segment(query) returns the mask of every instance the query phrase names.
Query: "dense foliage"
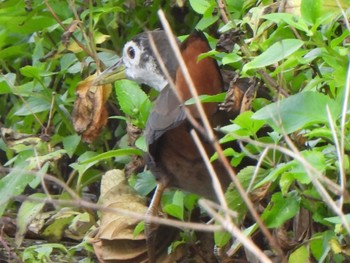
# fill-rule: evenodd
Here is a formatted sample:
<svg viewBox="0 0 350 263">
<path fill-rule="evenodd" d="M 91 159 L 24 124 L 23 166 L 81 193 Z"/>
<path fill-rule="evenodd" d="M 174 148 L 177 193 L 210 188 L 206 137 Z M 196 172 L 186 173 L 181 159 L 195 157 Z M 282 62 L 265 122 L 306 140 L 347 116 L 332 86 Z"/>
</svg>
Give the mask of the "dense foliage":
<svg viewBox="0 0 350 263">
<path fill-rule="evenodd" d="M 78 83 L 115 61 L 124 43 L 137 33 L 162 27 L 156 11 L 162 8 L 176 35 L 186 35 L 196 28 L 205 32 L 213 49 L 209 55 L 215 57 L 222 68 L 238 72 L 241 77 L 256 77 L 268 91 L 269 98 L 255 98 L 250 110 L 242 112 L 229 126 L 221 128 L 226 134 L 222 141 L 240 140 L 245 151 L 224 150 L 232 165 L 237 166 L 245 155 L 254 156 L 258 159 L 258 166 L 244 168 L 237 176 L 255 204 L 261 219 L 277 241 L 277 248 L 268 237 L 260 246 L 262 250 L 282 251 L 291 262 L 305 262 L 310 259 L 322 262 L 343 262 L 349 259 L 349 201 L 347 176 L 350 171 L 348 155 L 350 151 L 348 108 L 350 86 L 349 73 L 349 42 L 348 1 L 309 0 L 293 1 L 223 1 L 205 0 L 173 1 L 27 1 L 9 0 L 0 2 L 0 124 L 1 128 L 0 151 L 1 164 L 0 197 L 0 214 L 2 218 L 14 219 L 17 227 L 15 239 L 11 231 L 1 232 L 4 251 L 25 262 L 47 262 L 50 256 L 69 257 L 82 250 L 84 262 L 94 261 L 87 253 L 92 252 L 88 238 L 98 224 L 99 215 L 94 212 L 99 206 L 92 205 L 100 198 L 99 184 L 102 174 L 116 168 L 123 169 L 135 155 L 141 155 L 145 147 L 141 136 L 134 147 L 128 146 L 127 123 L 143 129 L 155 94 L 127 80 L 116 83 L 107 104 L 110 119 L 92 143 L 85 143 L 73 128 L 72 116 Z M 189 221 L 198 197 L 174 190 L 163 196 L 163 211 L 180 220 Z M 246 235 L 253 236 L 261 234 L 260 227 L 251 217 L 236 187 L 231 187 L 226 195 L 230 208 L 239 214 L 236 223 L 244 223 Z M 147 196 L 156 185 L 148 171 L 134 174 L 129 178 L 129 183 L 141 196 Z M 225 221 L 221 224 L 227 232 L 215 231 L 216 246 L 227 247 L 232 255 L 240 249 L 242 243 L 232 241 L 231 223 Z M 187 229 L 172 245 L 172 250 L 187 242 L 195 243 L 194 233 Z M 46 245 L 24 245 L 23 240 L 28 234 L 28 228 L 36 238 L 50 240 Z M 229 51 L 214 50 L 220 36 L 228 41 Z M 63 237 L 79 241 L 73 245 L 58 243 Z M 270 127 L 269 132 L 262 135 L 258 132 L 263 127 Z M 136 232 L 142 231 L 142 225 L 138 225 Z"/>
</svg>

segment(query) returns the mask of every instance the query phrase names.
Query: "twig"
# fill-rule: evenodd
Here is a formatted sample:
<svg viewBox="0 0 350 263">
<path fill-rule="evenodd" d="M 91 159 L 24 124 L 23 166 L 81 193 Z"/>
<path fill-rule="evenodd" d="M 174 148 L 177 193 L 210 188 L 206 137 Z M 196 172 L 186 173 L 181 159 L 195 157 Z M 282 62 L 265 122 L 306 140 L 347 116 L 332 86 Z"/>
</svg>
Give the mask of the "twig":
<svg viewBox="0 0 350 263">
<path fill-rule="evenodd" d="M 235 237 L 243 244 L 245 248 L 252 252 L 255 256 L 259 258 L 260 262 L 268 262 L 268 263 L 272 262 L 250 239 L 245 236 L 243 232 L 230 221 L 229 222 L 223 218 L 220 214 L 216 212 L 207 204 L 205 200 L 199 200 L 199 204 L 216 220 L 224 227 L 226 231 L 228 231 L 231 235 Z"/>
<path fill-rule="evenodd" d="M 226 6 L 223 0 L 218 0 L 217 2 L 220 12 L 222 19 L 225 24 L 229 23 L 230 21 L 227 15 L 226 8 Z"/>
<path fill-rule="evenodd" d="M 50 204 L 62 206 L 81 207 L 99 211 L 119 214 L 125 216 L 131 217 L 140 220 L 144 220 L 148 222 L 176 227 L 180 229 L 188 229 L 205 232 L 211 232 L 222 231 L 223 229 L 220 225 L 210 225 L 202 223 L 196 223 L 184 222 L 172 219 L 162 218 L 157 217 L 159 216 L 147 216 L 143 213 L 139 213 L 128 210 L 108 207 L 89 202 L 81 199 L 75 201 L 67 200 L 59 200 L 36 198 L 28 196 L 21 195 L 13 198 L 14 200 L 22 202 L 27 200 L 35 202 L 44 202 Z"/>
<path fill-rule="evenodd" d="M 54 11 L 50 5 L 47 0 L 44 0 L 44 2 L 47 7 L 49 11 L 57 22 L 58 22 L 65 32 L 67 29 L 67 28 L 62 22 L 55 12 Z M 95 58 L 93 53 L 91 53 L 89 49 L 87 49 L 73 34 L 72 36 L 73 40 L 77 43 L 79 47 L 87 53 L 90 57 Z"/>
</svg>

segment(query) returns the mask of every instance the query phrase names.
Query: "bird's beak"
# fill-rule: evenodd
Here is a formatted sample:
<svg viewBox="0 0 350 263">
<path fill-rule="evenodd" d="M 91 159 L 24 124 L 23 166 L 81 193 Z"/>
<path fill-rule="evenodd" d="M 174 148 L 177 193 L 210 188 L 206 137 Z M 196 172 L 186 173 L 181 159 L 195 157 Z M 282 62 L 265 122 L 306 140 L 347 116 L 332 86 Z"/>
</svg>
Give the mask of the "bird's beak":
<svg viewBox="0 0 350 263">
<path fill-rule="evenodd" d="M 108 68 L 99 74 L 94 81 L 94 84 L 97 85 L 103 85 L 115 82 L 115 81 L 126 78 L 125 71 L 125 66 L 122 59 L 120 59 L 117 63 Z"/>
</svg>

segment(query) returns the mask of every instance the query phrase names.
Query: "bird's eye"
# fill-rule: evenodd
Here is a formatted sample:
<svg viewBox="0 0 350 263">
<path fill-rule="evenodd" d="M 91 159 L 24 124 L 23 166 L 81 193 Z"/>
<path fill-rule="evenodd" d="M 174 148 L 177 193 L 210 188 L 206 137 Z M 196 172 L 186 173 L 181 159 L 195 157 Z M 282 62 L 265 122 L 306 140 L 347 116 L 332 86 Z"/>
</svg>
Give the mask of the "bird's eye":
<svg viewBox="0 0 350 263">
<path fill-rule="evenodd" d="M 135 51 L 133 47 L 129 47 L 127 50 L 127 52 L 128 56 L 132 59 L 134 59 L 135 55 Z"/>
</svg>

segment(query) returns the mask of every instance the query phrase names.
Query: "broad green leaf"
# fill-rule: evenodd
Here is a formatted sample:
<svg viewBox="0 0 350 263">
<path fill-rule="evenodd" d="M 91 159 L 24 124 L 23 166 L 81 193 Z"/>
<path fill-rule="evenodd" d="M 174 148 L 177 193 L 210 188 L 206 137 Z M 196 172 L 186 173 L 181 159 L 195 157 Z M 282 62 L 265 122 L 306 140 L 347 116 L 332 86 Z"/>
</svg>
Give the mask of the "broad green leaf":
<svg viewBox="0 0 350 263">
<path fill-rule="evenodd" d="M 80 176 L 83 174 L 90 168 L 97 163 L 100 159 L 101 158 L 94 158 L 99 155 L 98 154 L 94 152 L 90 151 L 88 151 L 79 156 L 77 162 L 70 164 L 70 168 L 71 167 L 77 171 L 79 171 L 78 172 Z M 91 161 L 92 160 L 94 161 Z"/>
<path fill-rule="evenodd" d="M 137 237 L 140 233 L 144 231 L 145 225 L 145 221 L 142 221 L 138 223 L 135 228 L 133 234 L 134 237 Z"/>
<path fill-rule="evenodd" d="M 145 171 L 141 173 L 140 173 L 136 176 L 134 188 L 140 195 L 145 196 L 147 195 L 156 187 L 157 183 L 154 177 L 150 171 Z"/>
<path fill-rule="evenodd" d="M 22 242 L 28 226 L 37 215 L 42 209 L 46 203 L 43 201 L 25 200 L 22 204 L 17 214 L 16 222 L 17 228 L 16 237 L 16 241 L 15 241 L 17 246 L 20 246 Z M 43 199 L 47 196 L 46 195 L 42 193 L 37 193 L 30 195 L 29 198 L 39 198 Z"/>
<path fill-rule="evenodd" d="M 10 31 L 23 34 L 30 34 L 44 29 L 56 23 L 55 19 L 51 15 L 43 16 L 37 14 L 30 17 L 30 19 L 26 15 L 20 16 L 1 15 L 0 18 L 0 23 L 2 26 L 6 26 L 6 28 Z"/>
<path fill-rule="evenodd" d="M 42 167 L 42 165 L 56 159 L 57 160 L 61 158 L 66 152 L 64 149 L 57 149 L 59 150 L 52 151 L 48 153 L 31 157 L 26 160 L 28 163 L 27 169 L 29 169 L 33 170 L 38 167 Z"/>
<path fill-rule="evenodd" d="M 165 212 L 181 220 L 185 219 L 184 218 L 184 193 L 181 191 L 177 190 L 174 194 L 173 196 L 172 203 L 170 204 L 165 205 L 163 209 Z"/>
<path fill-rule="evenodd" d="M 339 117 L 341 110 L 341 105 L 338 105 L 334 100 L 323 94 L 316 92 L 307 91 L 289 97 L 285 99 L 271 104 L 257 111 L 252 117 L 254 119 L 264 120 L 277 131 L 281 133 L 287 132 L 287 134 L 314 124 L 327 124 L 328 120 L 326 107 L 328 106 L 333 118 L 336 119 Z"/>
<path fill-rule="evenodd" d="M 282 21 L 286 23 L 291 26 L 310 34 L 309 28 L 307 24 L 305 23 L 304 19 L 295 15 L 287 13 L 272 13 L 270 14 L 264 15 L 263 18 L 275 22 L 276 24 L 280 24 L 281 22 Z"/>
<path fill-rule="evenodd" d="M 242 129 L 245 129 L 249 131 L 250 133 L 250 135 L 254 135 L 262 128 L 265 123 L 264 121 L 255 119 L 252 119 L 253 114 L 254 113 L 250 111 L 246 111 L 242 113 L 234 120 L 234 124 L 235 124 L 239 125 Z"/>
<path fill-rule="evenodd" d="M 80 15 L 82 20 L 86 19 L 86 17 L 92 13 L 95 19 L 96 19 L 96 13 L 98 18 L 100 15 L 111 13 L 118 14 L 116 13 L 123 12 L 124 14 L 124 10 L 121 7 L 112 5 L 114 6 L 106 6 L 96 7 L 90 8 L 81 13 L 81 15 Z M 97 20 L 94 22 L 98 22 L 98 19 Z"/>
<path fill-rule="evenodd" d="M 223 102 L 225 100 L 226 94 L 227 93 L 219 93 L 221 94 L 211 95 L 201 95 L 200 94 L 199 99 L 202 103 L 217 102 Z M 191 105 L 195 104 L 195 102 L 194 98 L 192 98 L 188 100 L 183 104 L 187 105 Z"/>
<path fill-rule="evenodd" d="M 281 189 L 281 193 L 284 195 L 288 193 L 289 188 L 294 181 L 295 179 L 293 175 L 289 172 L 284 172 L 286 173 L 283 173 L 279 181 L 279 185 Z"/>
<path fill-rule="evenodd" d="M 313 256 L 317 260 L 319 260 L 321 257 L 322 256 L 324 247 L 323 246 L 323 242 L 326 241 L 325 238 L 326 235 L 325 232 L 321 232 L 313 235 L 310 240 L 310 249 Z"/>
<path fill-rule="evenodd" d="M 72 157 L 76 150 L 81 140 L 81 138 L 79 135 L 75 134 L 73 135 L 72 135 L 65 137 L 62 139 L 63 145 L 64 148 L 69 157 L 72 158 Z"/>
<path fill-rule="evenodd" d="M 214 233 L 214 241 L 216 246 L 220 247 L 224 247 L 229 241 L 232 237 L 233 236 L 229 233 L 225 231 L 217 231 L 215 232 Z"/>
<path fill-rule="evenodd" d="M 206 16 L 201 19 L 196 26 L 196 29 L 200 30 L 204 30 L 213 24 L 217 21 L 218 21 L 219 17 L 217 16 L 209 15 L 211 16 Z"/>
<path fill-rule="evenodd" d="M 20 71 L 22 75 L 28 77 L 38 79 L 40 79 L 40 72 L 38 68 L 36 67 L 30 66 L 26 66 L 21 68 L 20 67 Z"/>
<path fill-rule="evenodd" d="M 68 254 L 68 250 L 66 249 L 65 245 L 56 243 L 48 243 L 46 244 L 36 244 L 32 246 L 26 248 L 24 249 L 22 259 L 26 262 L 37 262 L 39 259 L 39 262 L 47 262 L 47 259 L 51 257 L 50 256 L 52 252 L 54 249 L 59 250 L 66 254 Z"/>
<path fill-rule="evenodd" d="M 16 74 L 12 73 L 8 73 L 4 75 L 0 75 L 0 94 L 6 94 L 11 92 L 11 87 L 15 86 Z"/>
<path fill-rule="evenodd" d="M 316 151 L 310 150 L 306 151 L 302 151 L 302 157 L 315 169 L 322 173 L 326 170 L 326 159 L 323 153 Z M 298 182 L 302 184 L 308 184 L 312 181 L 309 177 L 305 167 L 299 161 L 295 160 L 292 162 L 295 164 L 291 171 L 290 171 Z"/>
<path fill-rule="evenodd" d="M 308 248 L 304 245 L 302 245 L 291 254 L 288 259 L 288 263 L 294 263 L 309 262 L 309 253 Z"/>
<path fill-rule="evenodd" d="M 29 51 L 29 46 L 26 42 L 25 44 L 11 46 L 0 50 L 0 59 L 8 59 L 12 57 L 20 57 L 18 56 L 28 57 L 31 55 Z"/>
<path fill-rule="evenodd" d="M 60 210 L 52 216 L 46 225 L 46 227 L 42 233 L 43 236 L 48 239 L 55 242 L 59 241 L 62 237 L 66 228 L 72 223 L 76 216 L 80 215 L 81 214 L 73 210 L 67 208 L 63 208 Z"/>
<path fill-rule="evenodd" d="M 130 116 L 131 118 L 136 120 L 135 126 L 136 125 L 141 128 L 144 128 L 148 117 L 149 111 L 151 108 L 151 103 L 148 97 L 136 83 L 132 81 L 128 80 L 120 80 L 115 83 L 115 87 L 116 93 L 120 106 L 124 113 Z"/>
<path fill-rule="evenodd" d="M 324 218 L 325 220 L 333 224 L 342 224 L 342 222 L 340 218 L 338 217 L 340 216 L 334 216 L 336 217 L 332 217 Z M 348 223 L 350 224 L 350 214 L 346 214 L 345 217 Z"/>
<path fill-rule="evenodd" d="M 269 228 L 275 228 L 279 227 L 284 223 L 291 218 L 296 215 L 299 210 L 300 202 L 300 196 L 297 195 L 296 192 L 290 192 L 283 198 L 282 193 L 278 192 L 272 196 L 271 201 L 267 208 L 265 210 L 262 215 L 263 220 Z"/>
<path fill-rule="evenodd" d="M 210 6 L 211 6 L 209 1 L 207 0 L 189 0 L 190 4 L 194 11 L 198 13 L 199 14 L 204 14 Z"/>
<path fill-rule="evenodd" d="M 242 231 L 245 236 L 250 237 L 259 229 L 258 225 L 256 224 L 257 223 L 253 224 L 247 228 L 243 229 L 243 231 Z M 237 238 L 232 245 L 231 244 L 230 251 L 232 251 L 234 253 L 240 249 L 242 245 L 242 244 Z M 214 234 L 215 235 L 216 231 Z"/>
<path fill-rule="evenodd" d="M 232 63 L 234 63 L 242 60 L 242 56 L 241 58 L 237 53 L 231 52 L 233 53 L 230 53 L 224 56 L 222 60 L 222 64 L 225 65 Z"/>
<path fill-rule="evenodd" d="M 119 156 L 132 155 L 142 155 L 142 153 L 140 150 L 132 148 L 121 148 L 123 149 L 112 150 L 101 154 L 95 155 L 92 157 L 80 162 L 81 165 L 98 162 L 103 160 Z"/>
<path fill-rule="evenodd" d="M 325 14 L 322 13 L 322 0 L 302 0 L 301 3 L 301 14 L 304 19 L 312 25 L 316 23 L 321 16 Z"/>
<path fill-rule="evenodd" d="M 14 114 L 18 116 L 26 116 L 34 114 L 32 113 L 37 113 L 47 111 L 49 110 L 51 106 L 49 101 L 45 98 L 41 96 L 32 96 L 34 97 L 30 97 L 25 101 L 27 102 L 20 107 Z"/>
<path fill-rule="evenodd" d="M 303 41 L 302 41 L 298 39 L 284 39 L 274 44 L 261 54 L 253 59 L 252 61 L 244 65 L 243 70 L 241 71 L 246 72 L 251 69 L 264 67 L 267 66 L 271 65 L 280 61 L 287 57 L 296 51 L 303 45 Z"/>
<path fill-rule="evenodd" d="M 199 199 L 198 195 L 193 194 L 191 193 L 187 193 L 184 199 L 184 205 L 187 210 L 191 212 L 196 206 L 197 205 L 198 197 Z"/>
<path fill-rule="evenodd" d="M 255 172 L 256 167 L 252 166 L 248 166 L 240 170 L 238 174 L 236 175 L 239 180 L 241 183 L 244 189 L 248 189 L 248 187 L 251 183 L 252 187 L 252 190 L 256 189 L 256 185 L 264 178 L 266 177 L 266 172 L 268 172 L 264 169 L 260 168 L 256 176 L 256 178 L 252 178 Z M 239 221 L 244 217 L 247 210 L 247 209 L 241 197 L 241 196 L 236 187 L 235 188 L 232 182 L 225 194 L 225 197 L 227 201 L 227 203 L 230 209 L 238 213 L 238 217 L 237 221 Z M 255 179 L 255 181 L 251 180 Z"/>
<path fill-rule="evenodd" d="M 142 135 L 135 141 L 135 145 L 136 147 L 144 152 L 147 152 L 148 150 L 148 149 L 144 135 Z"/>
<path fill-rule="evenodd" d="M 17 167 L 4 177 L 0 181 L 0 194 L 1 198 L 0 203 L 0 217 L 5 210 L 7 206 L 9 201 L 14 197 L 21 194 L 28 185 L 31 182 L 35 179 L 34 175 L 26 169 L 24 162 L 21 168 L 21 166 L 17 164 Z"/>
</svg>

